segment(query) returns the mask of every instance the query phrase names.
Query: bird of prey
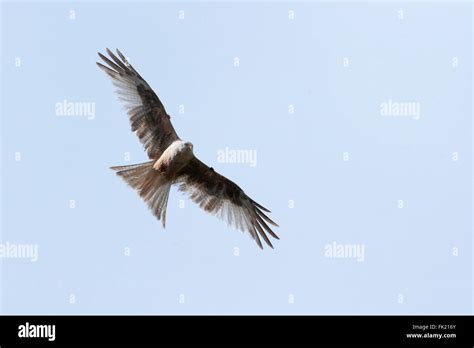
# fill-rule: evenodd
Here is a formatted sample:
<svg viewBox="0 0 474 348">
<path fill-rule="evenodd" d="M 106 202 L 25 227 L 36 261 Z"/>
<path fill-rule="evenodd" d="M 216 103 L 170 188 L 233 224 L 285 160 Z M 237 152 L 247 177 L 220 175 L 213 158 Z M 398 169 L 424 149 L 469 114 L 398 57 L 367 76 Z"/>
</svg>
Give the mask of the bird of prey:
<svg viewBox="0 0 474 348">
<path fill-rule="evenodd" d="M 98 53 L 105 65 L 97 62 L 98 66 L 110 77 L 120 99 L 123 103 L 128 114 L 131 125 L 131 130 L 135 132 L 147 153 L 150 161 L 138 164 L 110 167 L 130 186 L 138 192 L 156 218 L 161 221 L 164 229 L 166 222 L 166 210 L 171 185 L 177 185 L 179 190 L 188 194 L 191 200 L 204 210 L 222 219 L 229 225 L 250 235 L 262 250 L 261 236 L 269 247 L 273 247 L 267 234 L 278 240 L 279 238 L 268 225 L 279 226 L 266 215 L 270 211 L 250 198 L 239 186 L 199 160 L 193 153 L 193 144 L 179 138 L 161 101 L 149 85 L 129 63 L 123 54 L 117 49 L 117 56 L 108 49 L 106 50 L 110 58 Z"/>
</svg>

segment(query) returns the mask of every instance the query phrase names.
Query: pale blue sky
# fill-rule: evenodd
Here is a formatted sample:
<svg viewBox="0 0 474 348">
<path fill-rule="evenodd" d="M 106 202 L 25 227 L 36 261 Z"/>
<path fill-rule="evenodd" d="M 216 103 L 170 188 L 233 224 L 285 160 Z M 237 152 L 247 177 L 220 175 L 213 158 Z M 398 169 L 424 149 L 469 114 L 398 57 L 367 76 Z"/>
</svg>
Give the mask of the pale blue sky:
<svg viewBox="0 0 474 348">
<path fill-rule="evenodd" d="M 10 2 L 2 3 L 1 71 L 2 167 L 1 243 L 38 245 L 38 261 L 23 258 L 1 258 L 1 312 L 45 314 L 186 314 L 423 314 L 472 313 L 472 3 L 281 2 Z M 250 196 L 273 211 L 271 215 L 280 225 L 274 250 L 259 250 L 252 240 L 202 211 L 174 189 L 170 195 L 166 231 L 148 211 L 144 202 L 107 167 L 124 164 L 127 151 L 133 164 L 147 159 L 105 75 L 95 65 L 97 50 L 120 48 L 161 98 L 180 137 L 194 143 L 195 153 L 205 162 L 240 185 Z M 55 105 L 65 101 L 94 104 L 95 117 L 57 115 Z M 224 149 L 257 151 L 257 163 L 219 163 L 217 153 Z M 383 116 L 380 103 L 389 102 L 412 102 L 419 107 L 419 115 Z M 350 257 L 330 258 L 325 251 L 333 245 L 364 247 L 363 261 Z"/>
</svg>

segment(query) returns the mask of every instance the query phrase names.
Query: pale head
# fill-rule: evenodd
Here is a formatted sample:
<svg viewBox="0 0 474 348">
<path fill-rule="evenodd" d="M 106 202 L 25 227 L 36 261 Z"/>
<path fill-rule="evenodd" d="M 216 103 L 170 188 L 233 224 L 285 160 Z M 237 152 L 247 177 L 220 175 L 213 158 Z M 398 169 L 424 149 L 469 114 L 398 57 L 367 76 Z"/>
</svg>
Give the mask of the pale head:
<svg viewBox="0 0 474 348">
<path fill-rule="evenodd" d="M 184 145 L 192 151 L 193 151 L 193 144 L 190 142 L 185 142 Z"/>
</svg>

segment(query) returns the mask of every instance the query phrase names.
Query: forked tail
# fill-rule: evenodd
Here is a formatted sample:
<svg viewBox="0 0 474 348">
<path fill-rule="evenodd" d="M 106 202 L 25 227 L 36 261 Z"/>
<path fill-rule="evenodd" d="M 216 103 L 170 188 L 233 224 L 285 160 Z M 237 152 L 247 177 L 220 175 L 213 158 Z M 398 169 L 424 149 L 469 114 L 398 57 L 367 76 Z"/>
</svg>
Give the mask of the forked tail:
<svg viewBox="0 0 474 348">
<path fill-rule="evenodd" d="M 162 223 L 164 228 L 166 224 L 166 213 L 167 205 L 171 183 L 167 180 L 157 171 L 153 167 L 154 161 L 124 166 L 115 166 L 110 169 L 115 170 L 117 175 L 122 177 L 127 184 L 137 191 L 147 204 L 152 212 Z"/>
</svg>

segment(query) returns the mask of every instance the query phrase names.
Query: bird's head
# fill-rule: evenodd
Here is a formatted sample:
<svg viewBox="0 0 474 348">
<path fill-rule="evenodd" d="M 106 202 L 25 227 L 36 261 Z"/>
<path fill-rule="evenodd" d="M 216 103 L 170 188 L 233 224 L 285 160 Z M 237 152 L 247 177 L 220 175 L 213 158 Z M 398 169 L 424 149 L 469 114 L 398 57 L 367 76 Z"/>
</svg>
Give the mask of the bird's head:
<svg viewBox="0 0 474 348">
<path fill-rule="evenodd" d="M 190 142 L 185 142 L 184 145 L 191 150 L 192 153 L 193 151 L 193 144 Z"/>
</svg>

